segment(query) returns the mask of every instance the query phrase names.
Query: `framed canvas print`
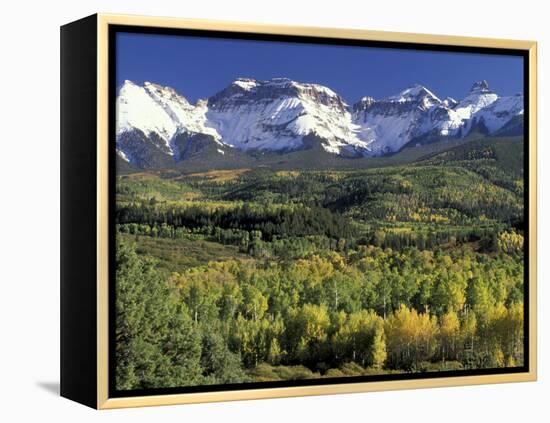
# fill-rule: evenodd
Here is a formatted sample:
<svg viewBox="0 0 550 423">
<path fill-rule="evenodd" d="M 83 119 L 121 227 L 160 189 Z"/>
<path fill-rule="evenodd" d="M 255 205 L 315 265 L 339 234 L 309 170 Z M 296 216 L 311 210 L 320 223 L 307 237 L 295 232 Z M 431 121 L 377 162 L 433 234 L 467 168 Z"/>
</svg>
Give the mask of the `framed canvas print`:
<svg viewBox="0 0 550 423">
<path fill-rule="evenodd" d="M 61 27 L 61 395 L 95 408 L 108 408 L 536 380 L 536 42 L 320 28 L 271 26 L 163 18 L 94 15 Z"/>
</svg>

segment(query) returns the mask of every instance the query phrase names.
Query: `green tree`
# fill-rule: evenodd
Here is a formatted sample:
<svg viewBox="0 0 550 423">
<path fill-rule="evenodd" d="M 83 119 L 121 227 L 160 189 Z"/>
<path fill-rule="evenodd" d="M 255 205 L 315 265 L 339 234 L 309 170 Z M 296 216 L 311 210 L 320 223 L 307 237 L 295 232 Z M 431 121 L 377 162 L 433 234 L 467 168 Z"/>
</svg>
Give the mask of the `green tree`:
<svg viewBox="0 0 550 423">
<path fill-rule="evenodd" d="M 192 385 L 199 383 L 201 379 L 200 357 L 201 353 L 200 338 L 189 316 L 189 312 L 157 272 L 152 262 L 139 257 L 132 246 L 118 242 L 116 253 L 116 366 L 116 387 L 121 390 Z"/>
<path fill-rule="evenodd" d="M 339 361 L 351 361 L 359 363 L 362 367 L 370 367 L 381 368 L 386 358 L 385 343 L 385 338 L 382 318 L 378 316 L 372 311 L 363 310 L 356 313 L 351 314 L 338 331 L 333 338 L 334 348 L 336 349 Z"/>
<path fill-rule="evenodd" d="M 288 327 L 286 333 L 287 351 L 291 354 L 291 358 L 298 361 L 307 362 L 312 360 L 319 361 L 324 352 L 323 348 L 328 336 L 328 330 L 331 324 L 327 307 L 324 305 L 304 304 L 300 309 L 290 311 Z"/>
<path fill-rule="evenodd" d="M 207 326 L 202 327 L 202 351 L 200 361 L 204 378 L 204 383 L 211 384 L 221 384 L 246 382 L 248 379 L 241 365 L 241 358 L 239 354 L 234 353 L 229 350 L 227 342 L 221 334 L 221 328 Z"/>
</svg>

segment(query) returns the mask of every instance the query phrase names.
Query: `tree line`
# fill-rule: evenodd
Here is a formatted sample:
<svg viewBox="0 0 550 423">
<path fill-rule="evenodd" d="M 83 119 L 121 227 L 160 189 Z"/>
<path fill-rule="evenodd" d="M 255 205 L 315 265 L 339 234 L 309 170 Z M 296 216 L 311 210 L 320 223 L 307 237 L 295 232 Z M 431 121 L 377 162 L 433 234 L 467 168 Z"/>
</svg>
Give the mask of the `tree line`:
<svg viewBox="0 0 550 423">
<path fill-rule="evenodd" d="M 277 237 L 296 236 L 304 236 L 321 234 L 331 238 L 348 238 L 354 235 L 350 220 L 343 216 L 321 207 L 304 207 L 296 206 L 292 208 L 282 207 L 263 208 L 259 207 L 252 207 L 246 203 L 232 207 L 204 207 L 198 204 L 191 205 L 187 207 L 162 206 L 150 201 L 146 203 L 131 203 L 117 207 L 115 218 L 117 223 L 122 224 L 130 223 L 139 224 L 157 225 L 166 224 L 173 227 L 200 228 L 205 227 L 227 229 L 239 229 L 247 231 L 260 230 L 264 239 L 270 241 Z"/>
<path fill-rule="evenodd" d="M 497 232 L 497 228 L 492 226 L 484 227 L 451 228 L 425 231 L 395 230 L 374 225 L 369 230 L 363 230 L 358 235 L 345 238 L 331 238 L 323 233 L 300 236 L 284 233 L 277 235 L 271 234 L 265 235 L 261 229 L 224 228 L 210 225 L 193 227 L 175 226 L 165 223 L 116 223 L 116 232 L 127 234 L 176 239 L 186 239 L 201 236 L 208 240 L 225 245 L 234 245 L 239 247 L 240 251 L 258 257 L 280 257 L 287 258 L 301 256 L 309 252 L 321 250 L 347 251 L 362 246 L 374 245 L 378 247 L 399 250 L 413 246 L 421 250 L 434 250 L 444 245 L 453 246 L 467 243 L 478 242 L 480 251 L 485 252 L 503 251 L 512 254 L 521 254 L 523 250 L 523 235 L 513 230 Z"/>
</svg>

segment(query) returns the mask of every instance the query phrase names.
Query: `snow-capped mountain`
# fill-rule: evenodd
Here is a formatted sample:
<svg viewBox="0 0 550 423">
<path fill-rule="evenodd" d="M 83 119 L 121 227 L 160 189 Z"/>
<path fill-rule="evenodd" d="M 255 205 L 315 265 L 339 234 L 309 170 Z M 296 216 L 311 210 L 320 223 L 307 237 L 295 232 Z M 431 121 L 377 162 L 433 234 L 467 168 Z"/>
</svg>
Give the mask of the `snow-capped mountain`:
<svg viewBox="0 0 550 423">
<path fill-rule="evenodd" d="M 376 101 L 370 97 L 365 97 L 353 106 L 353 120 L 359 128 L 360 139 L 369 141 L 371 150 L 375 154 L 382 154 L 397 151 L 412 139 L 430 130 L 433 126 L 430 121 L 432 111 L 439 107 L 443 107 L 441 100 L 425 87 L 417 84 L 406 89 L 398 94 Z"/>
<path fill-rule="evenodd" d="M 468 133 L 471 128 L 474 121 L 473 117 L 479 112 L 493 103 L 499 98 L 497 94 L 490 90 L 487 81 L 484 80 L 474 83 L 468 95 L 456 105 L 453 109 L 457 117 L 462 120 L 463 124 L 461 127 L 462 133 Z"/>
<path fill-rule="evenodd" d="M 317 84 L 301 83 L 284 78 L 276 78 L 269 81 L 258 81 L 250 79 L 238 79 L 225 89 L 209 99 L 208 125 L 215 129 L 225 143 L 240 150 L 261 150 L 282 151 L 303 148 L 303 137 L 313 133 L 323 140 L 322 147 L 329 152 L 339 154 L 346 150 L 353 152 L 368 151 L 367 143 L 358 138 L 356 129 L 352 122 L 348 107 L 342 98 L 329 88 Z"/>
<path fill-rule="evenodd" d="M 156 167 L 169 166 L 201 153 L 215 154 L 228 157 L 237 152 L 266 151 L 287 152 L 309 148 L 312 137 L 325 152 L 348 157 L 380 155 L 398 151 L 409 142 L 426 137 L 464 137 L 475 127 L 482 126 L 487 133 L 494 133 L 512 123 L 516 126 L 523 113 L 523 96 L 500 97 L 490 90 L 486 81 L 476 82 L 466 97 L 459 101 L 448 97 L 442 100 L 424 86 L 416 84 L 395 95 L 379 100 L 366 96 L 351 107 L 336 93 L 329 88 L 318 84 L 297 82 L 286 78 L 275 78 L 267 81 L 239 78 L 213 96 L 193 104 L 172 88 L 147 82 L 142 86 L 126 80 L 120 88 L 117 97 L 117 151 L 121 159 L 139 167 Z"/>
<path fill-rule="evenodd" d="M 524 99 L 522 94 L 520 93 L 513 96 L 500 97 L 486 107 L 480 109 L 472 115 L 474 123 L 482 123 L 489 133 L 493 133 L 501 128 L 515 117 L 523 116 L 524 110 Z"/>
<path fill-rule="evenodd" d="M 360 126 L 360 139 L 373 141 L 368 145 L 374 154 L 382 154 L 397 151 L 413 140 L 428 136 L 432 138 L 466 136 L 478 123 L 483 123 L 488 133 L 493 133 L 502 127 L 515 116 L 523 114 L 523 95 L 519 94 L 513 97 L 500 97 L 490 89 L 486 80 L 474 83 L 468 95 L 460 101 L 448 97 L 443 101 L 422 85 L 414 85 L 396 95 L 376 101 L 370 97 L 363 98 L 353 106 L 353 121 Z"/>
<path fill-rule="evenodd" d="M 172 88 L 146 82 L 140 87 L 127 79 L 119 90 L 116 103 L 117 113 L 117 122 L 116 127 L 118 152 L 121 157 L 131 163 L 141 163 L 151 158 L 151 152 L 156 152 L 157 160 L 167 155 L 177 159 L 179 154 L 178 147 L 175 141 L 179 134 L 186 133 L 193 134 L 197 133 L 207 135 L 221 144 L 219 134 L 213 129 L 206 126 L 206 113 L 208 109 L 206 101 L 199 101 L 196 105 L 192 105 Z"/>
</svg>

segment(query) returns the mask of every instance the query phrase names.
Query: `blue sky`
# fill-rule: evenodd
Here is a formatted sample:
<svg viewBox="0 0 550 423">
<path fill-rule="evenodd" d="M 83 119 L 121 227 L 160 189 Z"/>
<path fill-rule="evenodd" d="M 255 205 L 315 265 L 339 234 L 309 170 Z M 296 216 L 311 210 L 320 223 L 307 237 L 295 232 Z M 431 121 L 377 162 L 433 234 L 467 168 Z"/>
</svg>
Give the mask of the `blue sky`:
<svg viewBox="0 0 550 423">
<path fill-rule="evenodd" d="M 486 79 L 492 89 L 500 95 L 512 95 L 523 90 L 523 61 L 521 57 L 509 56 L 356 47 L 208 38 L 185 36 L 117 33 L 117 86 L 127 78 L 139 84 L 149 81 L 172 87 L 192 102 L 213 95 L 239 76 L 265 80 L 275 77 L 286 77 L 303 82 L 312 82 L 325 85 L 336 91 L 350 104 L 367 95 L 380 98 L 395 94 L 414 83 L 425 85 L 441 98 L 449 96 L 459 99 L 466 95 L 474 81 Z"/>
</svg>

